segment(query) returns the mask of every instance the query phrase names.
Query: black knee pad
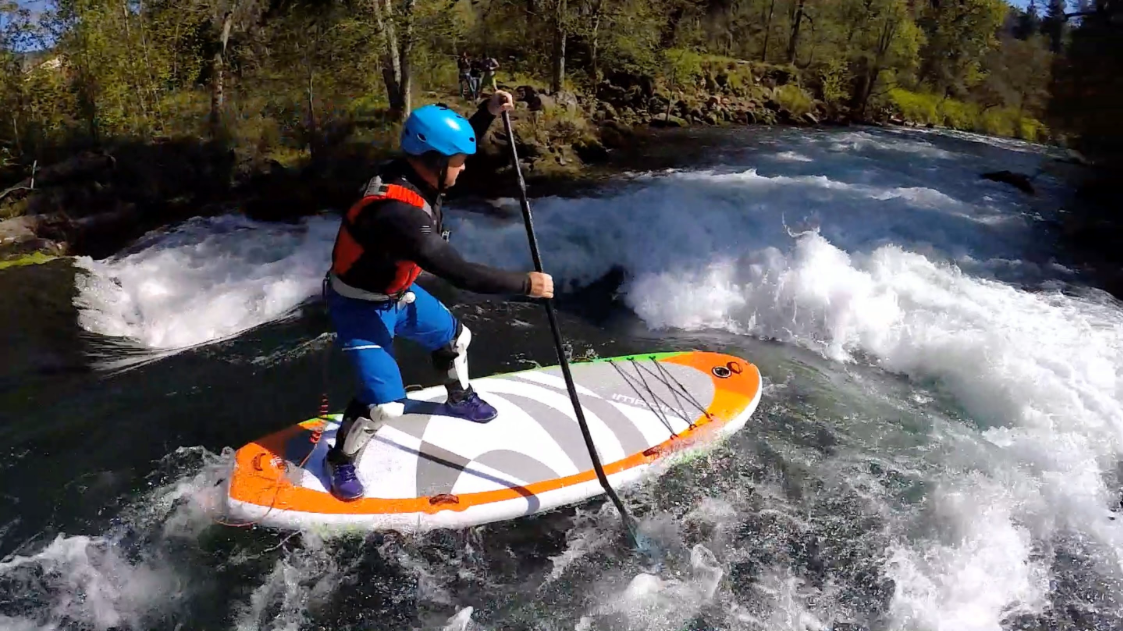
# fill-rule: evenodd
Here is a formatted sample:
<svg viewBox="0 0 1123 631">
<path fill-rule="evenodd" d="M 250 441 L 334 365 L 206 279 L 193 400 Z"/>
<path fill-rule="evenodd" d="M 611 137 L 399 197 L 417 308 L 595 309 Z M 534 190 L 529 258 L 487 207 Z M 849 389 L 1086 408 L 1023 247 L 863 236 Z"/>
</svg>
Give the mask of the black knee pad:
<svg viewBox="0 0 1123 631">
<path fill-rule="evenodd" d="M 447 372 L 452 369 L 453 363 L 460 353 L 460 349 L 458 342 L 465 332 L 465 328 L 461 322 L 457 320 L 456 327 L 456 331 L 452 339 L 448 343 L 433 351 L 431 354 L 433 364 L 436 369 L 441 372 Z M 466 343 L 463 348 L 466 349 L 467 345 Z"/>
</svg>

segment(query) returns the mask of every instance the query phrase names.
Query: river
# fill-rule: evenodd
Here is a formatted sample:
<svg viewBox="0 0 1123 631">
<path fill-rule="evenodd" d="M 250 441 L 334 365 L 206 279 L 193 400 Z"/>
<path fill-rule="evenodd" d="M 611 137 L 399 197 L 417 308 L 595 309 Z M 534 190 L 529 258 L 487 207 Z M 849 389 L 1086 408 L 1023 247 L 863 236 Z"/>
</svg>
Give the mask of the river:
<svg viewBox="0 0 1123 631">
<path fill-rule="evenodd" d="M 1123 629 L 1123 324 L 1123 304 L 1093 287 L 1049 229 L 1068 192 L 1048 171 L 1035 178 L 1037 197 L 977 176 L 1001 168 L 1033 174 L 1049 159 L 1043 147 L 947 132 L 856 128 L 829 130 L 750 129 L 674 131 L 650 141 L 658 159 L 579 193 L 532 200 L 545 265 L 560 283 L 560 322 L 574 358 L 693 348 L 732 353 L 757 363 L 766 381 L 761 405 L 746 427 L 720 446 L 622 495 L 667 556 L 658 568 L 629 551 L 611 505 L 600 499 L 540 516 L 458 531 L 337 537 L 227 527 L 213 522 L 217 486 L 237 446 L 316 413 L 325 386 L 334 410 L 346 403 L 353 377 L 332 341 L 318 292 L 339 216 L 327 213 L 293 224 L 260 224 L 234 215 L 196 219 L 149 235 L 107 260 L 77 259 L 0 272 L 0 628 L 22 631 L 65 629 L 416 629 L 925 631 Z M 472 374 L 478 376 L 555 362 L 546 318 L 535 304 L 473 297 L 427 281 L 473 329 Z M 470 259 L 528 270 L 530 258 L 515 200 L 492 200 L 490 213 L 467 201 L 449 211 L 454 243 Z M 399 355 L 408 384 L 435 382 L 425 355 L 404 344 Z"/>
</svg>

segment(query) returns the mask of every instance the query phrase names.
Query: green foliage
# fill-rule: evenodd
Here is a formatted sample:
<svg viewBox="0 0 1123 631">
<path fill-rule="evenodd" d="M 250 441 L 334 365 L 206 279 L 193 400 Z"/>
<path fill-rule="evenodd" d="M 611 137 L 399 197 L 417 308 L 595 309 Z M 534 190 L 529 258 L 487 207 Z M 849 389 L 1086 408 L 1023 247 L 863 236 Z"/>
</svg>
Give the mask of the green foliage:
<svg viewBox="0 0 1123 631">
<path fill-rule="evenodd" d="M 665 75 L 677 84 L 694 84 L 703 76 L 703 57 L 697 53 L 687 49 L 668 49 L 661 52 L 662 61 L 661 66 Z"/>
<path fill-rule="evenodd" d="M 33 252 L 33 253 L 9 260 L 0 260 L 0 270 L 17 267 L 42 264 L 47 263 L 54 260 L 59 257 L 44 254 L 40 252 Z"/>
<path fill-rule="evenodd" d="M 988 53 L 984 61 L 986 75 L 974 93 L 977 100 L 986 105 L 992 106 L 1007 105 L 1018 108 L 1031 115 L 1041 115 L 1048 98 L 1048 85 L 1050 80 L 1053 55 L 1049 52 L 1047 41 L 1041 35 L 1033 35 L 1024 40 L 1004 36 L 997 47 Z"/>
<path fill-rule="evenodd" d="M 549 86 L 558 32 L 565 35 L 567 89 L 593 91 L 599 80 L 617 73 L 652 76 L 663 91 L 672 86 L 689 102 L 703 102 L 712 91 L 777 102 L 797 116 L 815 109 L 812 92 L 832 111 L 877 117 L 884 105 L 917 122 L 1037 138 L 1049 135 L 1039 121 L 1049 101 L 1050 66 L 1065 61 L 1047 50 L 1054 41 L 1037 34 L 1029 12 L 1014 12 L 1001 0 L 967 0 L 939 3 L 898 0 L 751 0 L 705 4 L 690 0 L 582 0 L 358 2 L 334 0 L 261 3 L 223 0 L 49 0 L 42 20 L 36 21 L 9 0 L 0 1 L 0 147 L 10 161 L 22 164 L 66 143 L 105 143 L 114 139 L 186 136 L 227 138 L 241 154 L 289 163 L 343 140 L 346 134 L 381 134 L 392 140 L 398 119 L 389 110 L 401 94 L 392 90 L 388 42 L 409 53 L 413 106 L 440 101 L 459 104 L 455 56 L 462 51 L 493 56 L 502 64 L 496 80 L 507 86 Z M 576 137 L 588 132 L 561 119 L 549 122 L 552 132 Z M 1069 111 L 1084 111 L 1078 96 L 1101 88 L 1066 88 Z M 52 42 L 32 63 L 15 51 Z M 1074 49 L 1087 40 L 1078 29 L 1071 32 Z M 1120 73 L 1103 72 L 1100 83 L 1110 85 Z M 1064 128 L 1083 134 L 1083 126 L 1074 121 Z M 1062 82 L 1081 72 L 1068 65 Z"/>
<path fill-rule="evenodd" d="M 1031 142 L 1043 142 L 1048 139 L 1049 131 L 1045 124 L 1038 120 L 1031 118 L 1025 117 L 1019 119 L 1016 134 L 1017 138 Z"/>
<path fill-rule="evenodd" d="M 973 128 L 975 122 L 978 118 L 978 108 L 973 104 L 950 99 L 941 99 L 937 106 L 937 118 L 942 125 L 956 130 L 969 130 Z"/>
<path fill-rule="evenodd" d="M 921 52 L 923 58 L 920 79 L 938 94 L 962 96 L 981 79 L 980 66 L 982 58 L 995 44 L 995 33 L 1007 15 L 1007 4 L 1002 0 L 963 0 L 955 3 L 926 4 L 923 12 L 918 21 L 927 34 L 927 41 Z"/>
<path fill-rule="evenodd" d="M 982 108 L 977 104 L 948 98 L 942 99 L 930 93 L 917 93 L 899 88 L 889 91 L 892 107 L 904 120 L 923 125 L 940 125 L 955 129 L 1005 137 L 1013 137 L 1035 142 L 1045 140 L 1050 132 L 1039 120 L 1020 114 L 1016 108 L 1005 107 L 993 108 Z"/>
<path fill-rule="evenodd" d="M 889 91 L 889 96 L 892 103 L 904 119 L 919 124 L 936 124 L 938 120 L 938 99 L 930 94 L 916 93 L 900 88 L 894 88 Z"/>
<path fill-rule="evenodd" d="M 812 111 L 813 107 L 813 98 L 798 86 L 789 84 L 777 87 L 774 91 L 776 101 L 785 109 L 789 111 L 794 117 L 798 118 Z"/>
<path fill-rule="evenodd" d="M 838 58 L 833 58 L 826 63 L 820 71 L 820 91 L 823 101 L 832 107 L 840 107 L 849 96 L 848 82 L 849 72 L 847 60 Z"/>
</svg>

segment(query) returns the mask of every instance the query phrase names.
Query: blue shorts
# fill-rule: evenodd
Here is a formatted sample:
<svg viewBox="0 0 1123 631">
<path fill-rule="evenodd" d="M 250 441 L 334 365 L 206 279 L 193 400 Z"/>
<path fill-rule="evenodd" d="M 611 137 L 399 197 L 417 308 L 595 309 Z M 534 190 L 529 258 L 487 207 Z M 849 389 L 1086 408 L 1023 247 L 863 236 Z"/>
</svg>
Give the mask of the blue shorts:
<svg viewBox="0 0 1123 631">
<path fill-rule="evenodd" d="M 412 304 L 402 304 L 394 301 L 374 302 L 343 297 L 331 289 L 329 284 L 327 302 L 343 352 L 350 356 L 356 367 L 360 381 L 359 402 L 366 405 L 374 405 L 404 399 L 406 395 L 400 371 L 393 355 L 393 338 L 399 336 L 417 342 L 430 353 L 453 341 L 457 332 L 457 319 L 442 303 L 418 285 L 409 288 L 417 297 Z"/>
</svg>

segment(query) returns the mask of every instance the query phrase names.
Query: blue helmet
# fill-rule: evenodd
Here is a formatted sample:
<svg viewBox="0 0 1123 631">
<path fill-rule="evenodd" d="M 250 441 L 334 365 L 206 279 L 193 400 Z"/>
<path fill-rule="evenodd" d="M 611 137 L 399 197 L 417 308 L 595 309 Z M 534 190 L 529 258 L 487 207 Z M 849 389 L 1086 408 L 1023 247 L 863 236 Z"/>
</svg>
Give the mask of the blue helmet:
<svg viewBox="0 0 1123 631">
<path fill-rule="evenodd" d="M 402 129 L 401 147 L 407 154 L 418 155 L 433 151 L 446 156 L 461 154 L 473 155 L 476 150 L 476 142 L 475 133 L 468 120 L 446 106 L 439 104 L 423 106 L 411 112 Z"/>
</svg>

